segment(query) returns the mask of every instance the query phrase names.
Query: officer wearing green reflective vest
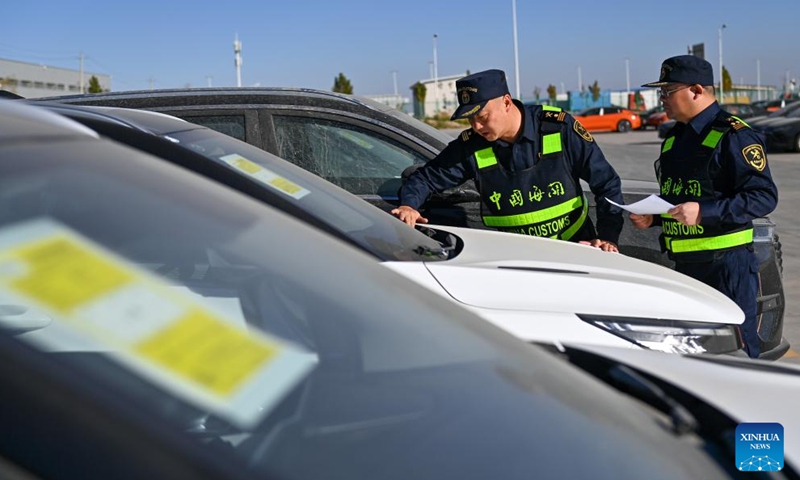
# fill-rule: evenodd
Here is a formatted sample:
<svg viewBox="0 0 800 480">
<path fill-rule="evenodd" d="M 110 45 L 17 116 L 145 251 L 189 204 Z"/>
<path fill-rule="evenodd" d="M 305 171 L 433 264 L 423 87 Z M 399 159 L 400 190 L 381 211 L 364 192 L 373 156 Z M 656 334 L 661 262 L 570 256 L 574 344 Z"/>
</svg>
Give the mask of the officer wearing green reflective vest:
<svg viewBox="0 0 800 480">
<path fill-rule="evenodd" d="M 538 105 L 524 105 L 510 96 L 504 71 L 488 70 L 464 77 L 456 82 L 459 106 L 453 115 L 453 119 L 469 119 L 472 128 L 463 132 L 433 160 L 417 170 L 408 178 L 401 191 L 401 205 L 391 212 L 410 226 L 428 221 L 418 211 L 430 195 L 474 179 L 481 196 L 481 213 L 484 225 L 508 232 L 580 242 L 608 251 L 616 252 L 622 221 L 621 210 L 607 202 L 606 198 L 622 204 L 620 179 L 590 135 L 579 122 L 558 108 Z M 597 203 L 597 231 L 587 214 L 588 204 L 581 187 L 581 178 L 589 184 Z"/>
<path fill-rule="evenodd" d="M 719 290 L 737 303 L 746 315 L 740 331 L 749 357 L 758 357 L 760 350 L 758 331 L 757 298 L 759 287 L 758 261 L 753 250 L 753 219 L 769 214 L 777 205 L 778 193 L 769 169 L 761 135 L 754 131 L 743 121 L 722 110 L 715 98 L 712 65 L 706 61 L 690 54 L 669 58 L 663 62 L 659 81 L 642 86 L 660 87 L 660 96 L 668 116 L 676 120 L 676 125 L 667 135 L 656 163 L 656 175 L 661 188 L 661 198 L 676 206 L 660 217 L 633 214 L 629 217 L 636 228 L 645 228 L 660 224 L 662 228 L 662 247 L 676 263 L 676 270 L 699 280 Z"/>
</svg>

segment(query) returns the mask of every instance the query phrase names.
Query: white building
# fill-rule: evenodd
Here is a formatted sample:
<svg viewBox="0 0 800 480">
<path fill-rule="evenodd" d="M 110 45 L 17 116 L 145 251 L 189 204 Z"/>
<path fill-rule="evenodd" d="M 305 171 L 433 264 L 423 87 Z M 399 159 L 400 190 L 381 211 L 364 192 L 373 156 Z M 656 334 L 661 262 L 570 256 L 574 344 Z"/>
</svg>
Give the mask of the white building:
<svg viewBox="0 0 800 480">
<path fill-rule="evenodd" d="M 363 95 L 365 97 L 383 104 L 392 107 L 404 112 L 408 112 L 410 107 L 410 98 L 399 95 L 391 94 L 376 94 L 374 95 Z"/>
<path fill-rule="evenodd" d="M 81 93 L 81 70 L 55 67 L 39 64 L 35 64 L 6 59 L 0 59 L 0 89 L 6 90 L 28 98 L 32 98 Z M 105 91 L 111 91 L 111 77 L 108 75 L 84 71 L 83 75 L 84 90 L 88 91 L 90 77 L 95 76 L 99 81 L 101 88 Z"/>
<path fill-rule="evenodd" d="M 454 112 L 458 104 L 455 84 L 457 80 L 467 75 L 465 74 L 438 77 L 435 82 L 434 79 L 420 80 L 418 82 L 426 87 L 425 104 L 425 115 L 429 117 L 434 116 L 438 113 L 444 113 L 450 115 Z M 411 88 L 413 92 L 413 86 Z"/>
</svg>

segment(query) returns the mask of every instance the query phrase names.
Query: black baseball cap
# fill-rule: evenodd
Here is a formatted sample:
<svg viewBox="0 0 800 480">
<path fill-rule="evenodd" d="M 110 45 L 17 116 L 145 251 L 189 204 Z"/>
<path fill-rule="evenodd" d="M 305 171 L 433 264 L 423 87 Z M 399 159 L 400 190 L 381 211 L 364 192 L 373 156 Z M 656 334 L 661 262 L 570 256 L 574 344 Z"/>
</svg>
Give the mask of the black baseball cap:
<svg viewBox="0 0 800 480">
<path fill-rule="evenodd" d="M 450 119 L 469 118 L 478 113 L 486 104 L 490 100 L 500 97 L 509 93 L 507 85 L 505 73 L 501 70 L 495 69 L 491 69 L 466 76 L 456 81 L 456 89 L 459 106 Z"/>
<path fill-rule="evenodd" d="M 646 87 L 659 87 L 674 83 L 678 83 L 694 85 L 697 84 L 705 86 L 714 85 L 713 70 L 712 65 L 707 61 L 696 56 L 692 55 L 681 55 L 666 59 L 662 64 L 659 81 L 648 83 L 641 86 Z"/>
</svg>

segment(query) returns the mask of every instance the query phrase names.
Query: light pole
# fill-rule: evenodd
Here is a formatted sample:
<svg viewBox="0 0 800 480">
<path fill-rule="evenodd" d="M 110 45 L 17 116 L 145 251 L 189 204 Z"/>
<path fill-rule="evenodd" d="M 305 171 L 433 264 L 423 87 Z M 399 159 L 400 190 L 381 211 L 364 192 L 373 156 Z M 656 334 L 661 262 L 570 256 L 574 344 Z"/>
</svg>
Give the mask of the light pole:
<svg viewBox="0 0 800 480">
<path fill-rule="evenodd" d="M 397 72 L 396 70 L 392 70 L 391 72 L 393 76 L 393 80 L 394 92 L 395 97 L 399 96 L 398 95 L 397 76 Z"/>
<path fill-rule="evenodd" d="M 625 58 L 626 79 L 626 94 L 629 98 L 630 94 L 630 85 L 629 64 L 629 58 Z"/>
<path fill-rule="evenodd" d="M 583 90 L 582 79 L 582 73 L 581 66 L 579 66 L 577 67 L 578 79 L 578 89 L 581 94 Z"/>
<path fill-rule="evenodd" d="M 720 103 L 724 103 L 723 77 L 723 43 L 722 31 L 726 28 L 726 24 L 722 24 L 718 31 L 719 37 L 719 83 L 720 99 Z"/>
<path fill-rule="evenodd" d="M 515 71 L 516 99 L 520 100 L 520 85 L 519 70 L 518 49 L 517 28 L 516 5 L 516 0 L 512 0 L 513 35 L 514 47 Z"/>
<path fill-rule="evenodd" d="M 435 115 L 438 114 L 439 109 L 438 86 L 438 73 L 437 50 L 437 41 L 438 35 L 433 33 L 433 59 L 434 81 Z"/>
<path fill-rule="evenodd" d="M 761 89 L 760 68 L 760 59 L 756 59 L 757 73 L 757 98 L 760 102 L 761 98 Z"/>
<path fill-rule="evenodd" d="M 238 32 L 235 37 L 234 45 L 235 59 L 235 65 L 237 81 L 237 87 L 241 87 L 241 75 L 242 55 L 241 57 L 242 43 L 238 39 Z"/>
</svg>

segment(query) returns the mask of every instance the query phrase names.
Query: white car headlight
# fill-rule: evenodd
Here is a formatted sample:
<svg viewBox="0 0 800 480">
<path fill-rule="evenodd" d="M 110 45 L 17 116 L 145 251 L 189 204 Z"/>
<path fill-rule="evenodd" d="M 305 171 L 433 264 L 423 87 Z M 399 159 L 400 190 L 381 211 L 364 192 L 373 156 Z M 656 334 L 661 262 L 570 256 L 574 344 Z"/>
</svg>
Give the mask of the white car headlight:
<svg viewBox="0 0 800 480">
<path fill-rule="evenodd" d="M 706 353 L 716 354 L 733 353 L 743 347 L 735 326 L 723 324 L 711 324 L 677 320 L 606 316 L 577 314 L 579 318 L 588 323 L 642 347 L 642 348 L 670 353 L 687 354 L 695 354 Z"/>
</svg>

